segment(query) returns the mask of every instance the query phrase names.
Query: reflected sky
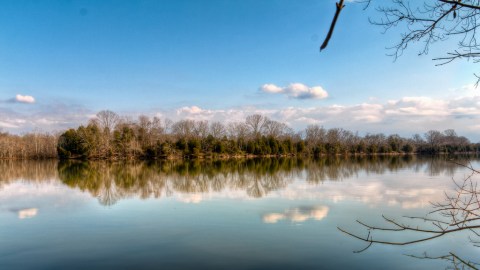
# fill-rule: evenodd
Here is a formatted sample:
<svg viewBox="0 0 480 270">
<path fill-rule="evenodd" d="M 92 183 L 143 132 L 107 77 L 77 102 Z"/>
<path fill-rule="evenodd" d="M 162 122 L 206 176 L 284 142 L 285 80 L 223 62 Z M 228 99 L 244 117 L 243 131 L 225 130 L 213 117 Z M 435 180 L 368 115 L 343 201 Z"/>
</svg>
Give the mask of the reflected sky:
<svg viewBox="0 0 480 270">
<path fill-rule="evenodd" d="M 355 230 L 354 220 L 360 219 L 375 223 L 381 221 L 381 214 L 400 217 L 404 215 L 425 215 L 431 208 L 430 202 L 443 200 L 444 191 L 453 188 L 452 179 L 462 179 L 467 171 L 443 158 L 411 157 L 379 157 L 372 159 L 365 158 L 305 160 L 297 159 L 275 159 L 186 162 L 175 161 L 114 163 L 108 162 L 58 162 L 0 161 L 0 220 L 0 269 L 50 269 L 115 268 L 132 268 L 139 267 L 157 269 L 160 264 L 162 269 L 220 269 L 226 267 L 237 269 L 317 269 L 322 268 L 409 269 L 444 267 L 442 262 L 420 261 L 401 255 L 410 252 L 444 252 L 443 247 L 451 248 L 468 255 L 475 251 L 468 248 L 462 239 L 446 237 L 433 243 L 404 248 L 376 247 L 361 255 L 351 253 L 362 244 L 338 232 L 337 226 Z M 470 160 L 474 166 L 480 167 L 478 159 L 474 158 Z M 468 158 L 459 158 L 460 163 Z"/>
<path fill-rule="evenodd" d="M 320 221 L 328 215 L 329 207 L 325 206 L 308 206 L 304 207 L 301 207 L 290 209 L 285 210 L 284 213 L 268 213 L 263 216 L 263 223 L 277 223 L 278 221 L 286 219 L 292 222 L 304 222 L 310 219 Z"/>
<path fill-rule="evenodd" d="M 36 216 L 38 212 L 38 209 L 36 208 L 27 208 L 29 209 L 24 209 L 18 210 L 18 218 L 20 219 L 31 218 Z"/>
</svg>

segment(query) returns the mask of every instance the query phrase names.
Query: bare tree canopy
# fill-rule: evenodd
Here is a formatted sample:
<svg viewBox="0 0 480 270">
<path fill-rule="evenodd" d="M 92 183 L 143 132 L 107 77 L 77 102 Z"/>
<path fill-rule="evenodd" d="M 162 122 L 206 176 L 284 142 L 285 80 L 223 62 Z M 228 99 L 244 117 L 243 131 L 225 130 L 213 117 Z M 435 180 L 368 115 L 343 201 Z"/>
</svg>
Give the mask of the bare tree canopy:
<svg viewBox="0 0 480 270">
<path fill-rule="evenodd" d="M 439 60 L 438 64 L 444 64 L 460 58 L 471 59 L 477 63 L 480 53 L 480 45 L 477 41 L 477 30 L 478 26 L 477 21 L 480 17 L 480 1 L 476 0 L 447 0 L 423 1 L 393 0 L 389 6 L 382 2 L 382 6 L 376 8 L 383 15 L 379 20 L 371 19 L 371 23 L 382 27 L 386 30 L 395 27 L 403 27 L 400 29 L 405 29 L 399 41 L 391 47 L 394 57 L 400 56 L 407 47 L 414 43 L 422 43 L 419 54 L 428 54 L 430 46 L 434 43 L 440 41 L 444 41 L 450 38 L 454 38 L 457 42 L 457 48 L 453 48 L 445 56 L 434 59 Z"/>
<path fill-rule="evenodd" d="M 264 116 L 257 114 L 253 114 L 255 115 L 251 115 L 247 116 L 245 123 L 251 128 L 251 130 L 254 135 L 254 136 L 258 136 L 263 128 L 264 128 L 268 120 L 268 118 Z"/>
<path fill-rule="evenodd" d="M 103 129 L 108 131 L 109 132 L 113 129 L 118 122 L 119 121 L 119 117 L 115 112 L 108 110 L 105 110 L 98 112 L 96 115 L 100 124 Z"/>
<path fill-rule="evenodd" d="M 400 39 L 389 47 L 390 53 L 395 59 L 402 55 L 406 49 L 414 45 L 420 44 L 418 55 L 424 55 L 428 54 L 431 47 L 434 43 L 450 40 L 456 43 L 452 48 L 446 51 L 444 55 L 437 56 L 432 60 L 435 60 L 437 65 L 443 65 L 456 60 L 470 60 L 476 63 L 480 60 L 480 44 L 477 40 L 477 31 L 479 26 L 480 16 L 480 0 L 426 0 L 422 1 L 414 0 L 392 0 L 386 1 L 365 0 L 355 2 L 365 4 L 365 8 L 371 7 L 373 3 L 379 3 L 375 8 L 380 14 L 380 18 L 370 18 L 370 22 L 374 25 L 382 27 L 386 31 L 395 28 L 401 30 Z M 326 47 L 331 36 L 339 13 L 340 13 L 338 6 L 344 3 L 341 1 L 337 4 L 337 11 L 322 48 Z M 475 75 L 478 78 L 477 83 L 478 84 L 480 77 Z"/>
</svg>

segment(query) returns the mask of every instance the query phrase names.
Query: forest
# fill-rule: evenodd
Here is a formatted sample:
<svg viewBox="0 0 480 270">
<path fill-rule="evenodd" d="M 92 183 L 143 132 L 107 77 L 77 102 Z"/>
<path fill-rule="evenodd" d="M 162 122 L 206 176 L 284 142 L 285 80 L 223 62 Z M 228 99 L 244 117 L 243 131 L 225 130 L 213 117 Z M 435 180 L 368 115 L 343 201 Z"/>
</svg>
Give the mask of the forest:
<svg viewBox="0 0 480 270">
<path fill-rule="evenodd" d="M 357 133 L 341 128 L 332 128 L 328 129 L 318 125 L 310 125 L 300 131 L 295 131 L 287 125 L 258 114 L 247 116 L 244 122 L 232 122 L 225 124 L 218 122 L 199 121 L 186 119 L 175 122 L 167 119 L 152 118 L 142 115 L 136 120 L 120 116 L 112 111 L 101 111 L 85 125 L 56 134 L 40 133 L 36 132 L 22 135 L 15 135 L 0 131 L 0 159 L 44 159 L 48 158 L 71 159 L 185 159 L 208 158 L 286 156 L 310 156 L 315 157 L 333 155 L 413 154 L 437 154 L 476 153 L 480 152 L 480 143 L 472 143 L 466 137 L 458 135 L 451 128 L 444 131 L 430 130 L 421 135 L 417 133 L 410 138 L 404 138 L 396 134 L 386 135 L 382 133 L 368 134 L 361 136 Z"/>
</svg>

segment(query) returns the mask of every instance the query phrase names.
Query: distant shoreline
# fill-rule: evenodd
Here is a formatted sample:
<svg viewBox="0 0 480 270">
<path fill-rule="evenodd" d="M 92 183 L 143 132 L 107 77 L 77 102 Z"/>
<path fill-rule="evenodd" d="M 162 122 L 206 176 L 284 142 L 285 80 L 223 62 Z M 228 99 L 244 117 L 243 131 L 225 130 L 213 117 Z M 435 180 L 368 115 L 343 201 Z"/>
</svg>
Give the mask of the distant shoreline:
<svg viewBox="0 0 480 270">
<path fill-rule="evenodd" d="M 215 159 L 277 157 L 365 156 L 427 154 L 480 153 L 480 143 L 472 143 L 466 137 L 458 135 L 452 128 L 444 131 L 430 130 L 422 135 L 416 134 L 409 138 L 404 138 L 397 134 L 369 133 L 363 136 L 342 128 L 327 128 L 317 125 L 309 125 L 303 130 L 295 131 L 287 125 L 258 114 L 247 116 L 244 121 L 226 123 L 202 121 L 186 119 L 175 122 L 166 119 L 152 118 L 141 116 L 136 121 L 127 117 L 123 118 L 111 111 L 101 111 L 88 124 L 66 130 L 62 133 L 52 134 L 31 133 L 20 136 L 0 132 L 0 159 L 40 159 L 49 158 L 95 160 L 130 160 L 181 159 Z"/>
<path fill-rule="evenodd" d="M 303 158 L 308 159 L 323 158 L 342 157 L 346 158 L 351 157 L 359 157 L 363 158 L 389 156 L 415 156 L 426 157 L 430 156 L 434 157 L 447 156 L 476 155 L 480 155 L 480 152 L 466 152 L 444 153 L 437 153 L 433 154 L 427 153 L 395 153 L 353 153 L 331 154 L 323 154 L 315 156 L 309 155 L 295 155 L 291 154 L 279 155 L 263 155 L 243 154 L 228 155 L 224 154 L 220 155 L 207 155 L 189 156 L 175 155 L 151 158 L 141 157 L 120 157 L 98 158 L 68 157 L 70 158 L 51 157 L 33 158 L 0 158 L 1 161 L 12 160 L 29 160 L 33 161 L 37 160 L 39 161 L 46 160 L 69 161 L 67 160 L 76 161 L 153 161 L 158 160 L 162 161 L 171 160 L 225 160 L 248 159 L 256 159 L 287 158 Z"/>
</svg>

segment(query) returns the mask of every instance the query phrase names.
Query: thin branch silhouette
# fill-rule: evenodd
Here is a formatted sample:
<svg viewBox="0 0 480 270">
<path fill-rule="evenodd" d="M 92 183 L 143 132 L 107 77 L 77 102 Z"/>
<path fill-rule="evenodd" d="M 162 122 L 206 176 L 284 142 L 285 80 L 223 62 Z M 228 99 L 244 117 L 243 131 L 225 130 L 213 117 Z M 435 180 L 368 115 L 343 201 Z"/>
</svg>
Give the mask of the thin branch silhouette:
<svg viewBox="0 0 480 270">
<path fill-rule="evenodd" d="M 344 3 L 344 0 L 340 0 L 337 4 L 336 2 L 336 12 L 333 19 L 327 35 L 325 39 L 320 48 L 320 52 L 321 51 L 327 47 L 328 43 L 332 36 L 337 20 L 340 14 L 340 13 L 345 6 L 343 3 Z"/>
<path fill-rule="evenodd" d="M 464 164 L 453 161 L 450 162 L 468 169 L 471 172 L 461 181 L 453 181 L 455 188 L 453 193 L 449 193 L 445 192 L 444 200 L 439 202 L 431 202 L 433 210 L 423 217 L 415 217 L 405 216 L 398 220 L 382 215 L 383 221 L 387 224 L 383 226 L 376 226 L 357 220 L 355 221 L 368 232 L 366 236 L 337 227 L 342 232 L 354 238 L 367 243 L 366 247 L 353 252 L 358 253 L 363 252 L 375 244 L 399 246 L 409 245 L 417 243 L 429 241 L 449 234 L 458 233 L 464 231 L 470 234 L 468 239 L 474 247 L 479 247 L 480 239 L 480 190 L 473 176 L 480 174 L 478 170 L 474 169 L 471 163 Z M 425 254 L 422 256 L 408 255 L 412 257 L 427 259 L 441 259 L 449 261 L 464 268 L 477 269 L 478 263 L 466 260 L 450 251 L 448 255 L 432 257 Z M 418 236 L 410 240 L 398 241 L 393 241 L 386 238 L 376 238 L 373 234 L 374 231 L 379 231 L 395 233 L 412 233 Z M 416 220 L 424 222 L 420 225 L 416 224 L 410 224 L 409 221 Z"/>
</svg>

